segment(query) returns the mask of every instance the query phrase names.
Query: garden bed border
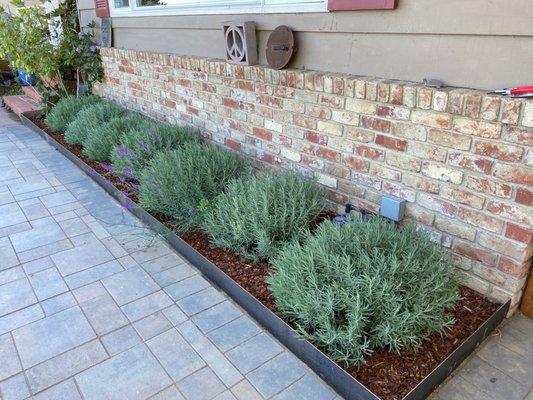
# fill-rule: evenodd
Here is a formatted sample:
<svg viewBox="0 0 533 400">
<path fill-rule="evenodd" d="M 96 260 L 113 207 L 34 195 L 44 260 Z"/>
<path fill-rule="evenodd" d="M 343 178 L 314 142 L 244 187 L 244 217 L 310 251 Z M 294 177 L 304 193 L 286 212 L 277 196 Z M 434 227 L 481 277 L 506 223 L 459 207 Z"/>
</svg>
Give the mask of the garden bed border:
<svg viewBox="0 0 533 400">
<path fill-rule="evenodd" d="M 262 326 L 275 337 L 335 390 L 340 395 L 349 400 L 381 400 L 377 396 L 346 372 L 312 344 L 298 335 L 296 331 L 196 250 L 184 241 L 154 217 L 129 198 L 92 168 L 39 127 L 27 115 L 21 114 L 20 118 L 23 124 L 36 132 L 104 189 L 108 193 L 122 204 L 126 205 L 129 211 L 151 228 L 162 235 L 169 244 L 199 270 L 207 278 L 227 294 Z M 452 353 L 401 400 L 424 400 L 441 383 L 448 377 L 451 373 L 504 319 L 510 306 L 510 300 L 499 307 L 497 311 L 474 332 Z"/>
</svg>

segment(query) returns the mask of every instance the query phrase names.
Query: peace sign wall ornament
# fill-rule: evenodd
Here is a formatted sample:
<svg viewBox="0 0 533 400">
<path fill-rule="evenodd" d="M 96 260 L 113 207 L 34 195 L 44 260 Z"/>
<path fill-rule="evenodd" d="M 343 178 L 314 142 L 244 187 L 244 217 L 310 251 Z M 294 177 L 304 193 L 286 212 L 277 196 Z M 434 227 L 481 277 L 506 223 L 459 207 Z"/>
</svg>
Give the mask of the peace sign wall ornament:
<svg viewBox="0 0 533 400">
<path fill-rule="evenodd" d="M 225 43 L 226 60 L 234 64 L 251 65 L 256 65 L 258 60 L 255 24 L 253 21 L 249 21 L 241 23 L 228 22 L 223 24 L 223 28 Z"/>
</svg>

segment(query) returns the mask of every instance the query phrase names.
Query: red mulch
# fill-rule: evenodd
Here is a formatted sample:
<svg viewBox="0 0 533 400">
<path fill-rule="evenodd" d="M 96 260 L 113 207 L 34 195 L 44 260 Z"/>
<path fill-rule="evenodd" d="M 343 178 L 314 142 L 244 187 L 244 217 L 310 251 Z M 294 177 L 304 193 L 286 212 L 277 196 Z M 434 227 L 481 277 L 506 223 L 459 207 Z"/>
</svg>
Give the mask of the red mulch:
<svg viewBox="0 0 533 400">
<path fill-rule="evenodd" d="M 457 321 L 445 337 L 435 333 L 416 351 L 407 349 L 398 354 L 380 350 L 367 357 L 367 364 L 358 368 L 341 366 L 351 375 L 382 399 L 393 400 L 402 398 L 461 344 L 499 308 L 498 304 L 493 303 L 480 294 L 466 287 L 460 287 L 462 299 L 451 312 Z M 268 262 L 252 263 L 244 260 L 238 255 L 230 251 L 213 247 L 208 236 L 204 232 L 194 231 L 181 235 L 182 238 L 276 314 L 277 312 L 275 302 L 266 282 L 272 268 Z M 128 189 L 116 176 L 108 172 L 97 163 L 89 159 L 84 155 L 80 146 L 72 146 L 65 142 L 62 134 L 51 133 L 42 120 L 36 120 L 35 123 L 50 134 L 55 139 L 123 191 Z M 176 223 L 169 218 L 158 218 L 169 228 L 175 228 Z M 332 217 L 333 213 L 324 213 L 316 223 Z M 130 196 L 134 201 L 138 201 L 137 196 Z"/>
</svg>

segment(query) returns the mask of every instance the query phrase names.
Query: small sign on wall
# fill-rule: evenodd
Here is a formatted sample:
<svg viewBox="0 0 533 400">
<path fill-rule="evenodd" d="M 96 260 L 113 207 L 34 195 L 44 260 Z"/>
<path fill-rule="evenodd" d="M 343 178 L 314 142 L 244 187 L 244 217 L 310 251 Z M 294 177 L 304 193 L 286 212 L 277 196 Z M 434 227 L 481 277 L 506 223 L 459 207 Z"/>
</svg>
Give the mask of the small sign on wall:
<svg viewBox="0 0 533 400">
<path fill-rule="evenodd" d="M 225 44 L 226 60 L 234 64 L 251 65 L 256 65 L 258 60 L 255 24 L 253 21 L 249 21 L 241 23 L 228 22 L 223 24 L 223 29 Z"/>
</svg>

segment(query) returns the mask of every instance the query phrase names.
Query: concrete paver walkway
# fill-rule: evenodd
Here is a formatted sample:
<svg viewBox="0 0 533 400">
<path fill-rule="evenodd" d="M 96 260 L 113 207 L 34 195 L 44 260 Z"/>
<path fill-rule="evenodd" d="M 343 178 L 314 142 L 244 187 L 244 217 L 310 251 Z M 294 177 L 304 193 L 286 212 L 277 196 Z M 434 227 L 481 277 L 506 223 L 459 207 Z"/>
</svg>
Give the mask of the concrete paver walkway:
<svg viewBox="0 0 533 400">
<path fill-rule="evenodd" d="M 328 400 L 335 398 L 335 393 L 301 362 L 262 329 L 224 294 L 203 278 L 199 272 L 138 221 L 73 165 L 36 134 L 10 118 L 4 110 L 0 110 L 0 398 L 4 400 L 33 399 L 95 399 L 102 400 L 125 399 L 250 400 L 271 398 L 279 400 L 307 399 Z"/>
<path fill-rule="evenodd" d="M 68 161 L 37 135 L 0 110 L 0 399 L 8 400 L 32 398 L 37 400 L 114 399 L 246 400 L 265 399 L 288 400 L 311 399 L 340 399 L 311 371 L 261 328 L 225 295 L 210 284 L 197 271 Z M 431 398 L 435 400 L 533 400 L 533 321 L 518 315 L 506 322 L 499 336 L 491 337 Z"/>
</svg>

